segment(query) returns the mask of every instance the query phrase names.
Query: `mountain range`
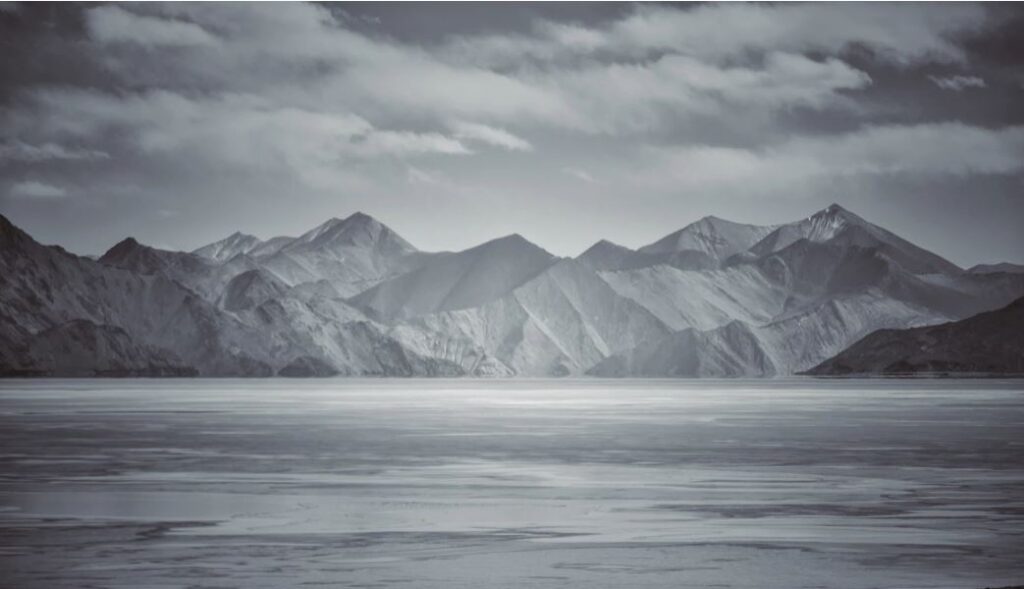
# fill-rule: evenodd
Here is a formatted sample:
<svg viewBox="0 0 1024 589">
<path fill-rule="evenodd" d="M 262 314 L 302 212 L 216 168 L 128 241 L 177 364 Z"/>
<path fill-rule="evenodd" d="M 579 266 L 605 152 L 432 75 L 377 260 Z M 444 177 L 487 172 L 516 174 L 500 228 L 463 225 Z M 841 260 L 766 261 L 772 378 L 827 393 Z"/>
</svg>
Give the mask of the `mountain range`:
<svg viewBox="0 0 1024 589">
<path fill-rule="evenodd" d="M 287 376 L 363 375 L 396 376 L 559 376 L 712 377 L 785 375 L 812 369 L 874 332 L 944 324 L 1005 306 L 1024 294 L 1024 268 L 1006 263 L 964 269 L 835 204 L 806 218 L 778 226 L 745 225 L 709 216 L 635 250 L 602 239 L 576 258 L 560 258 L 514 233 L 459 252 L 422 252 L 376 219 L 361 213 L 330 220 L 297 237 L 256 238 L 239 232 L 190 252 L 166 251 L 126 238 L 95 260 L 41 244 L 0 215 L 0 373 L 8 375 Z"/>
</svg>

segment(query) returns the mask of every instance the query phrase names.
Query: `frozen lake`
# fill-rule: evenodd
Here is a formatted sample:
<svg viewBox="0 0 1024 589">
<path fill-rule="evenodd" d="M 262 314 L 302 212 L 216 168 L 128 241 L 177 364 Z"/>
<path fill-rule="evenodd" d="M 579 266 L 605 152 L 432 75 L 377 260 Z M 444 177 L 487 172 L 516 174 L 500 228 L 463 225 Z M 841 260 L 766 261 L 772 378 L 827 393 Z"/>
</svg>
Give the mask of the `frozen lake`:
<svg viewBox="0 0 1024 589">
<path fill-rule="evenodd" d="M 1024 582 L 1024 381 L 820 381 L 797 379 L 785 381 L 159 380 L 0 380 L 0 586 L 24 588 L 99 587 L 298 587 L 521 588 L 538 587 L 930 588 L 976 589 Z"/>
</svg>

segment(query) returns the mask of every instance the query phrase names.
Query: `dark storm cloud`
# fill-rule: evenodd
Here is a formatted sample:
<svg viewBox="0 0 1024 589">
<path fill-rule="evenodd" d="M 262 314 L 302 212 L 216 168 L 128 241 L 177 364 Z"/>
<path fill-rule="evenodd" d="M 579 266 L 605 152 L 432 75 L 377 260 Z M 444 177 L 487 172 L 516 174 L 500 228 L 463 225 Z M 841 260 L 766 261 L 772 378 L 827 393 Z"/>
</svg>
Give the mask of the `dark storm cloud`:
<svg viewBox="0 0 1024 589">
<path fill-rule="evenodd" d="M 188 248 L 239 229 L 266 235 L 298 232 L 326 218 L 361 209 L 376 215 L 425 249 L 459 248 L 515 230 L 558 253 L 573 254 L 601 236 L 637 246 L 707 213 L 756 222 L 779 222 L 782 214 L 801 216 L 836 199 L 868 216 L 899 206 L 918 207 L 933 186 L 977 186 L 962 198 L 982 203 L 993 223 L 1007 228 L 1024 220 L 1020 192 L 1024 175 L 1024 89 L 1019 40 L 1012 27 L 1024 14 L 1020 8 L 969 4 L 791 4 L 639 5 L 615 4 L 23 4 L 0 12 L 0 119 L 0 206 L 34 232 L 80 250 L 97 251 L 130 232 L 144 240 Z M 980 238 L 937 248 L 962 263 L 1000 258 L 1021 259 L 1024 243 Z M 910 225 L 911 238 L 927 242 L 956 224 L 955 216 L 939 214 L 931 228 Z M 573 215 L 585 217 L 586 223 L 565 223 Z"/>
</svg>

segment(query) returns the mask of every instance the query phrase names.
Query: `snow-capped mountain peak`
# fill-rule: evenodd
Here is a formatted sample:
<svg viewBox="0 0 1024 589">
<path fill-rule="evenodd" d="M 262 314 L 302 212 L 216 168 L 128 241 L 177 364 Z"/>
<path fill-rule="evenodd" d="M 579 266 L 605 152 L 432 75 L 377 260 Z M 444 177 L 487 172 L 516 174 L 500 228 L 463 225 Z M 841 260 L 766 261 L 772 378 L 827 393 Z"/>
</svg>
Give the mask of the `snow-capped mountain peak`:
<svg viewBox="0 0 1024 589">
<path fill-rule="evenodd" d="M 852 213 L 837 203 L 833 203 L 825 208 L 811 215 L 811 217 L 822 215 L 854 215 Z"/>
<path fill-rule="evenodd" d="M 906 269 L 915 274 L 941 273 L 954 274 L 961 272 L 960 268 L 948 261 L 903 239 L 887 230 L 864 219 L 837 204 L 833 204 L 802 220 L 781 226 L 750 248 L 750 252 L 757 256 L 764 256 L 780 251 L 801 240 L 806 240 L 811 243 L 830 243 L 837 246 L 853 246 L 877 248 L 883 250 Z"/>
<path fill-rule="evenodd" d="M 866 225 L 867 222 L 837 204 L 834 203 L 812 215 L 806 219 L 806 226 L 802 231 L 805 237 L 811 241 L 820 243 L 833 238 L 850 225 Z"/>
</svg>

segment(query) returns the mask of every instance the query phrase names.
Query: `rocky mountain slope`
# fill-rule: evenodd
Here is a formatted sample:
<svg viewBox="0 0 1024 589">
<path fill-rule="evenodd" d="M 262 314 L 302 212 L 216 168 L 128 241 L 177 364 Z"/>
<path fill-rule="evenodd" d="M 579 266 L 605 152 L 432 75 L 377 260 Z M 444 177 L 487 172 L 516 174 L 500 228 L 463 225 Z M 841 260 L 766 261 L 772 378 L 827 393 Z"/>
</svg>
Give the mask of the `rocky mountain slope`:
<svg viewBox="0 0 1024 589">
<path fill-rule="evenodd" d="M 754 245 L 760 242 L 774 231 L 776 227 L 740 224 L 711 216 L 707 216 L 651 244 L 638 249 L 639 253 L 663 257 L 670 262 L 674 261 L 689 260 L 689 268 L 683 265 L 683 269 L 697 269 L 716 266 L 731 256 L 747 250 Z"/>
<path fill-rule="evenodd" d="M 538 274 L 553 263 L 555 257 L 517 234 L 490 241 L 462 252 L 436 254 L 411 271 L 366 290 L 353 299 L 353 303 L 372 312 L 378 316 L 388 318 L 417 316 L 441 311 L 475 307 L 501 296 Z"/>
<path fill-rule="evenodd" d="M 835 356 L 806 372 L 813 375 L 889 375 L 930 373 L 953 374 L 1024 374 L 1024 298 L 1020 298 L 1003 308 L 983 313 L 958 321 L 910 329 L 883 329 L 874 332 Z"/>
<path fill-rule="evenodd" d="M 1003 269 L 966 271 L 835 205 L 807 218 L 781 226 L 742 225 L 709 216 L 636 250 L 602 240 L 575 259 L 560 259 L 515 234 L 458 252 L 422 253 L 388 227 L 364 213 L 328 221 L 299 236 L 266 240 L 238 233 L 189 253 L 159 250 L 125 238 L 96 261 L 39 243 L 0 216 L 0 372 L 5 374 L 319 376 L 329 375 L 614 376 L 770 376 L 807 370 L 878 329 L 916 327 L 960 319 L 1002 306 L 1024 294 L 1024 274 Z"/>
<path fill-rule="evenodd" d="M 228 237 L 195 250 L 192 253 L 200 257 L 208 259 L 215 262 L 223 262 L 236 256 L 242 254 L 248 254 L 265 243 L 254 236 L 236 232 Z"/>
<path fill-rule="evenodd" d="M 97 261 L 73 255 L 57 247 L 42 246 L 0 215 L 0 340 L 0 373 L 11 375 L 76 375 L 92 373 L 151 375 L 182 374 L 252 376 L 271 376 L 290 366 L 329 366 L 332 372 L 347 374 L 460 374 L 458 370 L 435 358 L 422 358 L 400 346 L 385 333 L 387 328 L 372 323 L 345 302 L 313 288 L 273 291 L 255 301 L 251 292 L 257 280 L 230 281 L 220 306 L 205 289 L 207 275 L 219 268 L 200 263 L 190 254 L 156 250 L 125 240 Z"/>
<path fill-rule="evenodd" d="M 110 358 L 103 358 L 104 366 L 129 366 L 134 370 L 143 364 L 179 366 L 205 374 L 270 374 L 269 368 L 242 351 L 239 344 L 256 335 L 246 333 L 244 326 L 219 312 L 190 289 L 159 272 L 142 273 L 72 255 L 58 247 L 42 246 L 0 216 L 0 335 L 4 344 L 0 349 L 0 372 L 22 372 L 63 373 L 61 368 L 70 362 L 80 366 L 81 362 L 71 358 L 81 355 L 70 340 L 66 342 L 55 334 L 79 334 L 107 341 Z"/>
<path fill-rule="evenodd" d="M 44 375 L 74 377 L 103 376 L 195 376 L 199 372 L 194 368 L 188 367 L 172 352 L 136 342 L 121 328 L 109 325 L 98 325 L 86 319 L 75 319 L 41 331 L 28 341 L 21 364 L 18 368 L 11 370 L 9 374 L 25 376 Z"/>
<path fill-rule="evenodd" d="M 598 270 L 622 270 L 661 265 L 671 266 L 683 270 L 705 270 L 718 268 L 731 256 L 745 251 L 772 233 L 776 227 L 740 224 L 711 216 L 707 216 L 635 251 L 603 239 L 579 256 L 578 260 Z"/>
<path fill-rule="evenodd" d="M 812 243 L 827 243 L 848 247 L 872 248 L 900 264 L 907 271 L 916 274 L 939 273 L 959 273 L 962 269 L 937 255 L 916 246 L 880 227 L 872 224 L 838 205 L 834 204 L 798 222 L 781 226 L 750 248 L 750 252 L 757 257 L 780 251 L 791 245 L 803 240 Z"/>
</svg>

